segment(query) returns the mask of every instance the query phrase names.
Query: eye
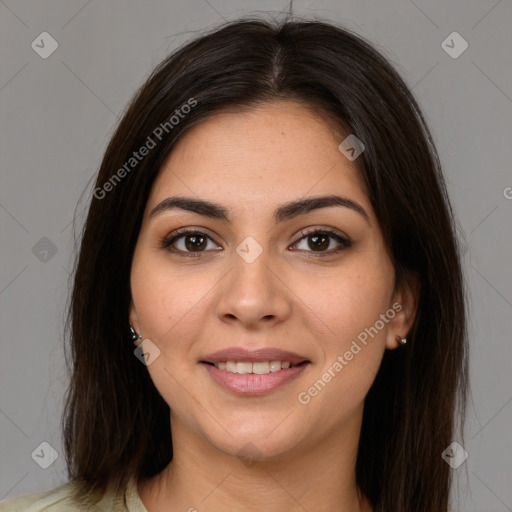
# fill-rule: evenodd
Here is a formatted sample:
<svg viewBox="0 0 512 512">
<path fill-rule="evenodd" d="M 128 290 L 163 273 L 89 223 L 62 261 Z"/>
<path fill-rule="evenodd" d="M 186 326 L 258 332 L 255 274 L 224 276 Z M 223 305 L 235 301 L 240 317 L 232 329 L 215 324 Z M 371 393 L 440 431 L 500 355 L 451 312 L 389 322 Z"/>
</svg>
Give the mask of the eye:
<svg viewBox="0 0 512 512">
<path fill-rule="evenodd" d="M 209 247 L 209 242 L 212 242 L 213 246 L 213 250 L 219 250 L 218 246 L 213 241 L 209 236 L 202 232 L 196 230 L 185 229 L 176 231 L 171 237 L 165 238 L 162 242 L 162 247 L 173 253 L 183 253 L 183 255 L 192 257 L 199 256 L 208 249 L 212 251 L 212 247 Z"/>
<path fill-rule="evenodd" d="M 222 250 L 208 235 L 201 231 L 189 229 L 182 229 L 177 231 L 172 235 L 162 240 L 162 247 L 170 252 L 188 257 L 197 257 L 209 250 Z M 301 232 L 301 238 L 291 246 L 294 250 L 298 249 L 306 252 L 315 253 L 312 257 L 320 257 L 333 255 L 353 245 L 348 239 L 333 231 L 319 229 L 308 232 Z"/>
<path fill-rule="evenodd" d="M 327 256 L 338 253 L 344 249 L 351 246 L 352 242 L 335 232 L 327 230 L 317 230 L 306 232 L 301 232 L 301 238 L 291 247 L 296 247 L 297 249 L 315 253 L 313 257 L 320 257 Z M 338 245 L 333 248 L 331 242 L 333 239 Z M 299 247 L 301 243 L 303 247 Z"/>
</svg>

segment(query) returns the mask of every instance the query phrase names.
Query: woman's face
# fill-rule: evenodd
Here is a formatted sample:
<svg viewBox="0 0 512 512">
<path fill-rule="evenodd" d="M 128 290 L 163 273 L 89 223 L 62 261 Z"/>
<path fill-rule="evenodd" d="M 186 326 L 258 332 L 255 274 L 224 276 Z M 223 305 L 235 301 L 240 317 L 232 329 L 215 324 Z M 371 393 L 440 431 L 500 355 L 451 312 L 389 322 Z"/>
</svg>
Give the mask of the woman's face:
<svg viewBox="0 0 512 512">
<path fill-rule="evenodd" d="M 151 354 L 147 368 L 157 388 L 172 410 L 172 425 L 227 454 L 266 458 L 279 457 L 294 449 L 308 450 L 330 435 L 358 436 L 364 399 L 376 375 L 385 349 L 396 348 L 395 335 L 406 335 L 412 321 L 400 304 L 407 300 L 401 288 L 394 293 L 394 272 L 374 213 L 352 162 L 337 148 L 344 138 L 317 114 L 296 102 L 275 102 L 244 112 L 224 112 L 192 128 L 179 142 L 158 175 L 149 197 L 133 260 L 131 276 L 132 303 L 129 321 L 144 338 L 144 352 Z M 329 196 L 341 197 L 328 205 L 308 201 Z M 177 197 L 191 199 L 179 207 L 170 200 Z"/>
</svg>

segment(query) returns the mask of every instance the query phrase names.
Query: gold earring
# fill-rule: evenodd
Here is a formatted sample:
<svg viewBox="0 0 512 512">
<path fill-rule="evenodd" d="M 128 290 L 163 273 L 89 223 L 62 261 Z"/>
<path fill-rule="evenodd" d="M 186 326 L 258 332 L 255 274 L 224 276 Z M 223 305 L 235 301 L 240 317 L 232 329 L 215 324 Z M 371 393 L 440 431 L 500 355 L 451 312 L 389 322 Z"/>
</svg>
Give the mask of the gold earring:
<svg viewBox="0 0 512 512">
<path fill-rule="evenodd" d="M 405 345 L 407 342 L 407 338 L 397 335 L 396 338 L 397 342 L 402 345 Z"/>
</svg>

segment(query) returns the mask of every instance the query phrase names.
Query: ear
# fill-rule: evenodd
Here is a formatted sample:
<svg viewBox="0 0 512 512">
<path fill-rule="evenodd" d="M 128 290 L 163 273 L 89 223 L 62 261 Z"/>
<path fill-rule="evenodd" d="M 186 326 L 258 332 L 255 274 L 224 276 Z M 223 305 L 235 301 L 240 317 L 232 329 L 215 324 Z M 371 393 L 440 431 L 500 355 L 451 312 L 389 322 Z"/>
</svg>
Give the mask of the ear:
<svg viewBox="0 0 512 512">
<path fill-rule="evenodd" d="M 401 337 L 407 337 L 415 318 L 417 311 L 421 288 L 419 280 L 416 275 L 410 272 L 402 279 L 402 283 L 398 285 L 394 294 L 391 308 L 396 312 L 395 316 L 389 322 L 386 341 L 386 349 L 391 350 L 395 349 L 400 345 L 396 338 L 397 335 Z"/>
<path fill-rule="evenodd" d="M 141 330 L 140 324 L 133 300 L 130 301 L 129 310 L 129 323 L 132 328 L 139 334 L 142 335 Z M 135 346 L 138 346 L 141 342 L 140 338 L 134 342 Z"/>
</svg>

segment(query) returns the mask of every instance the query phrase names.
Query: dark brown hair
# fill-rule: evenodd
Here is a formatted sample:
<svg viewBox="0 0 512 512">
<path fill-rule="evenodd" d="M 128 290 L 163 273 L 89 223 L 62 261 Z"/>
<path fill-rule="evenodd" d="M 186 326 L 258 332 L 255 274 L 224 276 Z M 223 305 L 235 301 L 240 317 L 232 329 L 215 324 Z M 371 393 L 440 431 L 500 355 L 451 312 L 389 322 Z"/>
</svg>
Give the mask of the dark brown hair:
<svg viewBox="0 0 512 512">
<path fill-rule="evenodd" d="M 380 370 L 366 398 L 356 471 L 357 483 L 378 512 L 446 512 L 449 505 L 450 469 L 440 455 L 452 441 L 458 424 L 460 441 L 466 404 L 467 362 L 465 287 L 461 271 L 454 219 L 433 140 L 415 99 L 393 67 L 375 48 L 357 35 L 326 22 L 285 20 L 281 22 L 245 19 L 225 25 L 190 42 L 164 60 L 149 77 L 130 104 L 108 146 L 96 180 L 75 269 L 69 320 L 71 378 L 63 420 L 64 442 L 70 478 L 85 482 L 89 488 L 104 489 L 112 480 L 157 475 L 172 459 L 169 408 L 157 391 L 145 367 L 134 355 L 128 325 L 131 262 L 149 192 L 162 164 L 186 129 L 226 108 L 249 108 L 268 101 L 291 99 L 306 103 L 327 119 L 335 119 L 343 133 L 354 133 L 366 146 L 357 160 L 360 174 L 377 217 L 395 268 L 397 283 L 414 274 L 421 286 L 418 311 L 405 348 L 385 353 Z M 134 153 L 146 144 L 150 136 L 157 144 L 145 157 L 127 165 Z"/>
</svg>

